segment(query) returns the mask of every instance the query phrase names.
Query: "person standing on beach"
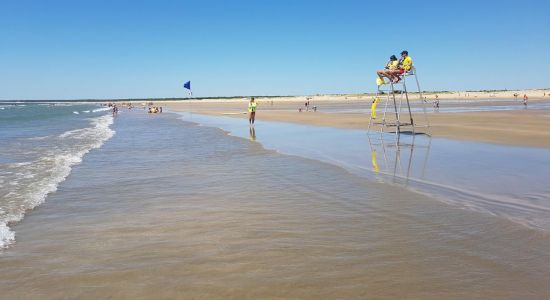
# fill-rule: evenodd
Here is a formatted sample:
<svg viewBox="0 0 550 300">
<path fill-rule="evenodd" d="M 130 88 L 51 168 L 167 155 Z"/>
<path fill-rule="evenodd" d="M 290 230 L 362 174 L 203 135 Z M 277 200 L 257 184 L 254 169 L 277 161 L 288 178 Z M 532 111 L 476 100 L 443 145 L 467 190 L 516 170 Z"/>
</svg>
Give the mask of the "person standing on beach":
<svg viewBox="0 0 550 300">
<path fill-rule="evenodd" d="M 525 94 L 524 93 L 523 99 L 523 103 L 525 107 L 527 106 L 528 98 L 529 97 Z"/>
<path fill-rule="evenodd" d="M 255 119 L 256 109 L 257 105 L 255 101 L 254 97 L 252 97 L 248 105 L 249 119 L 249 124 L 254 125 Z"/>
</svg>

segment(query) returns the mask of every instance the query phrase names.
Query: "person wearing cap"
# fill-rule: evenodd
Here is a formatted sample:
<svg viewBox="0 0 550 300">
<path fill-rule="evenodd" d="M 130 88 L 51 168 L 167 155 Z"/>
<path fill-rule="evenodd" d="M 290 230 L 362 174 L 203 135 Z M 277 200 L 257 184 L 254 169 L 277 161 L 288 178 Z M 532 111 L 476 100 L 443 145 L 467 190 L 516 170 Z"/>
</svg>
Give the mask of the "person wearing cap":
<svg viewBox="0 0 550 300">
<path fill-rule="evenodd" d="M 402 57 L 400 61 L 400 68 L 402 71 L 403 69 L 402 74 L 405 72 L 409 72 L 412 68 L 413 62 L 412 63 L 412 58 L 408 55 L 408 51 L 404 50 L 406 51 L 402 51 L 401 54 Z"/>
<path fill-rule="evenodd" d="M 407 72 L 411 71 L 413 64 L 412 58 L 408 55 L 408 51 L 405 50 L 401 52 L 401 59 L 399 60 L 399 64 L 397 69 L 395 70 L 389 70 L 385 72 L 390 79 L 393 83 L 397 83 L 401 80 L 400 75 L 402 75 Z"/>
</svg>

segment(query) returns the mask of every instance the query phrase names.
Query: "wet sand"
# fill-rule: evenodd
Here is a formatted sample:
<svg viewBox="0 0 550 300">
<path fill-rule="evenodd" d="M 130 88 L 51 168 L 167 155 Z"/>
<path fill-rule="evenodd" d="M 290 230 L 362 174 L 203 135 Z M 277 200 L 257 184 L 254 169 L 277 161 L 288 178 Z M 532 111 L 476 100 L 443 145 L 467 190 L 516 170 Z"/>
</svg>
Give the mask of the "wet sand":
<svg viewBox="0 0 550 300">
<path fill-rule="evenodd" d="M 550 110 L 544 109 L 531 110 L 522 108 L 521 104 L 517 103 L 518 110 L 503 111 L 466 112 L 450 113 L 429 113 L 428 117 L 431 125 L 430 133 L 435 137 L 484 142 L 509 145 L 543 147 L 550 147 L 550 132 L 544 128 L 550 128 Z M 321 126 L 327 126 L 339 128 L 367 129 L 369 121 L 369 113 L 338 112 L 342 111 L 365 110 L 370 108 L 370 102 L 357 100 L 341 101 L 317 101 L 312 104 L 318 107 L 318 112 L 298 112 L 298 107 L 303 106 L 301 101 L 292 101 L 287 99 L 283 100 L 266 100 L 260 101 L 257 116 L 258 120 L 276 121 Z M 246 118 L 246 100 L 221 101 L 205 101 L 165 102 L 161 104 L 174 111 L 185 112 L 183 111 L 212 115 L 221 115 L 235 117 Z M 413 118 L 424 122 L 424 115 L 414 113 Z M 462 105 L 474 106 L 486 104 L 473 102 Z M 490 103 L 498 103 L 497 100 Z M 434 110 L 429 106 L 430 111 Z"/>
<path fill-rule="evenodd" d="M 216 127 L 200 126 L 171 114 L 154 115 L 135 110 L 121 112 L 112 126 L 116 134 L 100 148 L 90 152 L 43 205 L 33 211 L 15 227 L 17 243 L 0 253 L 0 298 L 13 299 L 100 299 L 111 298 L 152 299 L 423 299 L 545 299 L 549 291 L 550 237 L 547 232 L 528 228 L 495 214 L 467 210 L 400 187 L 366 179 L 331 164 L 265 149 L 260 143 L 230 135 Z M 258 141 L 270 141 L 269 128 L 258 123 Z M 328 141 L 327 128 L 309 127 Z M 288 138 L 301 138 L 307 135 L 291 135 L 275 130 L 270 134 L 282 134 Z M 302 126 L 281 123 L 292 133 Z M 333 148 L 346 148 L 351 146 L 331 142 Z M 238 122 L 247 134 L 249 129 L 245 122 Z M 501 172 L 484 167 L 500 178 Z"/>
</svg>

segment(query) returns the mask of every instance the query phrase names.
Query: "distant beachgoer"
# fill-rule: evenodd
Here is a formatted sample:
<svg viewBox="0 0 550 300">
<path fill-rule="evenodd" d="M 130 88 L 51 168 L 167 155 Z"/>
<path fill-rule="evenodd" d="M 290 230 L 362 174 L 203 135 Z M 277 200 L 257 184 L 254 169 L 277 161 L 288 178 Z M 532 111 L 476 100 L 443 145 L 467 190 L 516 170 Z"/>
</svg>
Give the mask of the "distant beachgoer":
<svg viewBox="0 0 550 300">
<path fill-rule="evenodd" d="M 299 107 L 298 110 L 300 113 L 301 113 L 303 109 L 301 108 L 303 107 Z"/>
<path fill-rule="evenodd" d="M 313 111 L 316 112 L 317 110 L 317 106 L 313 106 Z"/>
<path fill-rule="evenodd" d="M 162 113 L 162 107 L 159 107 L 159 113 Z"/>
<path fill-rule="evenodd" d="M 116 104 L 112 106 L 112 112 L 113 116 L 117 115 L 118 113 L 118 106 L 117 108 Z"/>
<path fill-rule="evenodd" d="M 523 102 L 524 106 L 527 106 L 528 98 L 528 97 L 525 93 L 523 97 Z"/>
<path fill-rule="evenodd" d="M 250 101 L 248 106 L 249 118 L 249 124 L 251 124 L 253 125 L 255 121 L 255 117 L 257 105 L 253 96 Z"/>
</svg>

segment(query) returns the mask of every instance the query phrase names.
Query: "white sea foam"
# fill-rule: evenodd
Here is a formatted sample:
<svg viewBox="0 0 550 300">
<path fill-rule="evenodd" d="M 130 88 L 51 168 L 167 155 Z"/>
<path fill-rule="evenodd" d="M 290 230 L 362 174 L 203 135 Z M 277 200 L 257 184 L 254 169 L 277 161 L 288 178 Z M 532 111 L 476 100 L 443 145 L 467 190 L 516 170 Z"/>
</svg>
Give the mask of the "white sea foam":
<svg viewBox="0 0 550 300">
<path fill-rule="evenodd" d="M 44 140 L 50 138 L 50 136 L 34 136 L 36 137 L 31 137 L 27 139 L 29 140 Z"/>
<path fill-rule="evenodd" d="M 73 114 L 79 114 L 79 112 L 77 111 L 73 111 Z"/>
<path fill-rule="evenodd" d="M 96 112 L 108 111 L 112 109 L 108 107 L 103 107 L 101 108 L 94 109 L 91 111 L 95 113 Z"/>
<path fill-rule="evenodd" d="M 12 231 L 10 229 L 7 225 L 6 223 L 0 223 L 0 248 L 4 247 L 9 243 L 15 239 L 15 233 Z"/>
<path fill-rule="evenodd" d="M 101 147 L 103 143 L 112 137 L 116 132 L 109 127 L 113 122 L 112 116 L 106 115 L 91 120 L 91 127 L 68 131 L 59 136 L 55 147 L 33 162 L 17 163 L 8 166 L 18 172 L 10 172 L 16 175 L 7 181 L 15 184 L 8 187 L 1 185 L 3 190 L 7 192 L 3 197 L 10 200 L 0 209 L 0 249 L 15 241 L 15 234 L 8 225 L 22 220 L 26 211 L 34 208 L 44 202 L 48 194 L 56 191 L 58 186 L 70 173 L 73 166 L 81 162 L 84 155 L 93 149 Z"/>
</svg>

